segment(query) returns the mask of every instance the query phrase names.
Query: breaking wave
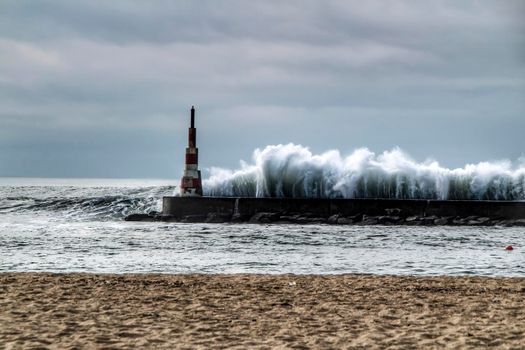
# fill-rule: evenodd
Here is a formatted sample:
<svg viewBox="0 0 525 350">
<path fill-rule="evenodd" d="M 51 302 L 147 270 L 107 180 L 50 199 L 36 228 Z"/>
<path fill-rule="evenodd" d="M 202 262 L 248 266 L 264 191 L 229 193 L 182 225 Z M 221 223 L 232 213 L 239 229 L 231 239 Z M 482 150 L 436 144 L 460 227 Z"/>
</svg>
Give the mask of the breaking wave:
<svg viewBox="0 0 525 350">
<path fill-rule="evenodd" d="M 75 220 L 95 219 L 100 220 L 112 220 L 122 218 L 132 213 L 144 213 L 161 210 L 162 195 L 170 195 L 174 191 L 174 186 L 145 187 L 137 188 L 98 187 L 54 186 L 18 186 L 8 187 L 0 187 L 0 214 L 25 213 L 35 213 L 57 215 Z"/>
<path fill-rule="evenodd" d="M 436 161 L 416 162 L 398 148 L 377 155 L 366 148 L 357 149 L 347 157 L 342 157 L 339 151 L 334 150 L 317 155 L 301 145 L 289 144 L 268 146 L 263 149 L 256 149 L 253 154 L 253 163 L 241 162 L 241 169 L 234 170 L 210 168 L 211 176 L 203 182 L 205 194 L 211 196 L 268 197 L 353 198 L 372 198 L 472 200 L 525 200 L 525 164 L 514 167 L 510 161 L 488 162 L 469 164 L 462 168 L 452 169 L 444 168 Z"/>
</svg>

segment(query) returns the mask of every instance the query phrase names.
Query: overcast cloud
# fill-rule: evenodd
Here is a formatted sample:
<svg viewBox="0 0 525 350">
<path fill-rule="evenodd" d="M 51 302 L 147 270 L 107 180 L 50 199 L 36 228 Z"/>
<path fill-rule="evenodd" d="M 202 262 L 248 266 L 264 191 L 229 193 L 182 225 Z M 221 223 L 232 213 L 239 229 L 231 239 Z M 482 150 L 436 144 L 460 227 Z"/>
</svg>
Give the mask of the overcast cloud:
<svg viewBox="0 0 525 350">
<path fill-rule="evenodd" d="M 512 1 L 387 1 L 86 1 L 46 1 L 0 0 L 0 176 L 151 177 L 179 178 L 182 168 L 190 105 L 197 107 L 197 125 L 202 167 L 236 167 L 240 159 L 249 160 L 253 149 L 270 144 L 293 142 L 309 146 L 315 153 L 338 148 L 344 155 L 363 145 L 377 152 L 398 146 L 420 161 L 430 157 L 451 168 L 467 163 L 507 158 L 516 161 L 525 151 L 525 1 Z"/>
</svg>

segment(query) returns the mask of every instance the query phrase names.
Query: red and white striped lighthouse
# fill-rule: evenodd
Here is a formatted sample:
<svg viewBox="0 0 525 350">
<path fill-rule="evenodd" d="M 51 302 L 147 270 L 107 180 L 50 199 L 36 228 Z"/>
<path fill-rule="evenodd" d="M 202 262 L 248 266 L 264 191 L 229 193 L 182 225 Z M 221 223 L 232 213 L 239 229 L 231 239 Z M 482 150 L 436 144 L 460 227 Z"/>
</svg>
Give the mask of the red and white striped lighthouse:
<svg viewBox="0 0 525 350">
<path fill-rule="evenodd" d="M 184 174 L 181 180 L 180 192 L 181 196 L 202 196 L 203 194 L 202 188 L 201 173 L 198 169 L 198 149 L 196 145 L 195 110 L 195 109 L 192 105 L 191 112 L 191 127 L 189 128 L 188 141 L 188 146 L 186 149 Z"/>
</svg>

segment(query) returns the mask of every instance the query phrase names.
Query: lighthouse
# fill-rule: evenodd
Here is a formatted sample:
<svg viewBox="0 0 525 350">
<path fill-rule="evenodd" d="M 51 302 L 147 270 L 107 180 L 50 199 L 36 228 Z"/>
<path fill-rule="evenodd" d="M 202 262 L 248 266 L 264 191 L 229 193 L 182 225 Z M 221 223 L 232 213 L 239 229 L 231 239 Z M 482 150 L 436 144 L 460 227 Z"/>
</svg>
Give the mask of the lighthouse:
<svg viewBox="0 0 525 350">
<path fill-rule="evenodd" d="M 202 188 L 201 173 L 198 169 L 198 149 L 196 145 L 195 110 L 194 106 L 191 107 L 191 124 L 188 133 L 188 147 L 186 148 L 184 173 L 181 180 L 180 191 L 180 195 L 185 197 L 196 196 L 202 196 L 203 193 Z"/>
</svg>

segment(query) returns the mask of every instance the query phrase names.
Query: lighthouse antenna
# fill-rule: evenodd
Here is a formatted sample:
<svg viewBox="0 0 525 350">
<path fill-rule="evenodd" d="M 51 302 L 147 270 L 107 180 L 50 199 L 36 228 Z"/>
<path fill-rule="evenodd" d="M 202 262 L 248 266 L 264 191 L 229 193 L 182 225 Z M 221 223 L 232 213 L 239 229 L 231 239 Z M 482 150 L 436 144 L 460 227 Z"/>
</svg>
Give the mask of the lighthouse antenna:
<svg viewBox="0 0 525 350">
<path fill-rule="evenodd" d="M 191 128 L 195 128 L 195 110 L 194 106 L 192 106 L 191 111 Z"/>
</svg>

